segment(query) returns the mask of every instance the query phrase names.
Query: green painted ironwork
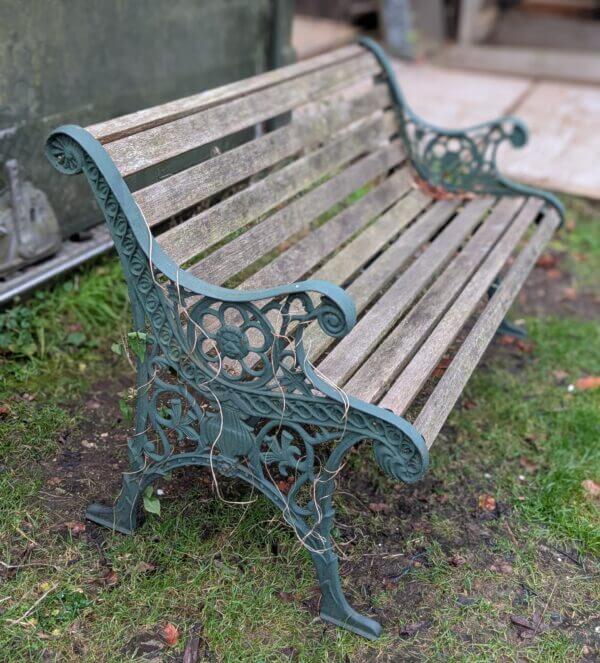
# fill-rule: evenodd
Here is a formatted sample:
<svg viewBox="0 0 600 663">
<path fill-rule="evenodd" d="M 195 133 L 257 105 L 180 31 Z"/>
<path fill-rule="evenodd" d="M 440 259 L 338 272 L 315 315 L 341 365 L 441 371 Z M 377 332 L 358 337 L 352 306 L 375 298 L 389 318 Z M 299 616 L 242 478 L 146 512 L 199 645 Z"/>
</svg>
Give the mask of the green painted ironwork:
<svg viewBox="0 0 600 663">
<path fill-rule="evenodd" d="M 391 93 L 399 123 L 401 136 L 412 164 L 418 175 L 429 184 L 451 192 L 519 196 L 535 196 L 543 199 L 558 212 L 560 219 L 564 220 L 564 208 L 560 200 L 549 192 L 518 183 L 502 175 L 497 164 L 498 149 L 505 142 L 517 148 L 523 147 L 528 141 L 527 127 L 519 118 L 508 116 L 463 129 L 445 129 L 426 122 L 411 109 L 405 99 L 392 66 L 383 49 L 370 38 L 361 38 L 359 42 L 374 54 L 380 64 Z"/>
<path fill-rule="evenodd" d="M 313 558 L 322 593 L 321 614 L 324 619 L 369 638 L 379 636 L 380 624 L 352 609 L 343 595 L 332 538 L 334 480 L 348 452 L 362 441 L 371 441 L 377 463 L 390 477 L 411 483 L 421 478 L 427 469 L 428 452 L 422 436 L 405 420 L 384 409 L 348 397 L 319 377 L 308 360 L 301 340 L 304 328 L 315 321 L 330 337 L 344 337 L 356 322 L 353 302 L 341 288 L 327 282 L 314 280 L 253 292 L 231 290 L 206 283 L 175 265 L 154 240 L 123 178 L 101 144 L 79 126 L 63 126 L 51 134 L 46 145 L 47 156 L 56 169 L 65 174 L 84 173 L 106 219 L 127 280 L 136 332 L 146 334 L 147 346 L 143 360 L 138 358 L 135 434 L 128 441 L 131 470 L 123 475 L 123 488 L 114 506 L 91 505 L 86 514 L 91 520 L 126 534 L 136 527 L 138 506 L 145 488 L 174 469 L 193 465 L 209 467 L 223 475 L 240 478 L 266 495 L 283 514 Z M 277 478 L 293 476 L 289 493 L 280 491 Z"/>
</svg>

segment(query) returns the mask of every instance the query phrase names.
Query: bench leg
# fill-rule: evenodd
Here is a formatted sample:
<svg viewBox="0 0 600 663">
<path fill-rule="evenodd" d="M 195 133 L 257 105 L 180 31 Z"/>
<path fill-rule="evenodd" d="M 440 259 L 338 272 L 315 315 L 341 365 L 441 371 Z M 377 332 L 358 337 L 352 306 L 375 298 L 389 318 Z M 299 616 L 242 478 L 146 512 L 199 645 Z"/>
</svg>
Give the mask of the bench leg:
<svg viewBox="0 0 600 663">
<path fill-rule="evenodd" d="M 341 586 L 337 556 L 330 551 L 325 553 L 311 552 L 312 557 L 315 565 L 322 596 L 320 611 L 321 618 L 337 626 L 344 628 L 369 639 L 377 639 L 381 633 L 382 627 L 378 622 L 366 616 L 359 613 L 350 606 L 345 597 Z"/>
<path fill-rule="evenodd" d="M 508 318 L 504 318 L 496 331 L 496 335 L 508 335 L 523 339 L 529 337 L 525 328 L 512 322 Z M 500 285 L 501 280 L 498 276 L 488 290 L 488 299 L 491 299 Z"/>
<path fill-rule="evenodd" d="M 139 505 L 143 490 L 141 486 L 140 477 L 134 474 L 123 474 L 123 483 L 121 491 L 114 506 L 109 506 L 97 503 L 90 504 L 86 511 L 86 518 L 100 525 L 124 534 L 133 534 L 138 522 Z"/>
<path fill-rule="evenodd" d="M 294 508 L 293 491 L 287 496 L 281 493 L 273 484 L 258 476 L 253 469 L 244 463 L 207 453 L 192 452 L 187 454 L 174 455 L 154 463 L 149 463 L 139 470 L 123 474 L 122 489 L 113 507 L 94 503 L 87 508 L 86 516 L 93 522 L 124 534 L 132 534 L 138 522 L 138 512 L 145 488 L 158 478 L 178 468 L 192 465 L 210 467 L 224 476 L 240 478 L 259 490 L 277 506 L 311 554 L 322 596 L 319 615 L 325 620 L 369 639 L 376 639 L 383 629 L 378 622 L 354 610 L 347 601 L 342 590 L 337 557 L 333 551 L 331 532 L 334 517 L 333 500 L 334 479 L 338 469 L 327 468 L 317 479 L 313 507 L 301 514 Z"/>
<path fill-rule="evenodd" d="M 263 491 L 282 511 L 286 519 L 305 542 L 313 560 L 322 596 L 320 610 L 320 615 L 324 620 L 353 632 L 369 639 L 376 639 L 381 634 L 382 628 L 378 622 L 354 610 L 347 601 L 342 590 L 337 557 L 333 551 L 333 544 L 329 530 L 333 515 L 331 504 L 331 495 L 326 490 L 319 500 L 319 511 L 326 515 L 318 528 L 318 533 L 305 523 L 291 518 L 289 506 L 276 497 L 254 480 L 248 482 Z M 209 465 L 211 460 L 204 454 L 196 457 L 189 457 L 186 463 L 177 458 L 173 462 L 161 463 L 153 468 L 150 473 L 143 471 L 124 474 L 122 490 L 113 507 L 97 504 L 89 505 L 85 516 L 93 522 L 124 534 L 132 534 L 138 522 L 139 506 L 145 487 L 151 484 L 156 478 L 184 465 Z M 248 479 L 246 468 L 229 464 L 219 468 L 222 474 Z M 218 460 L 214 457 L 213 464 Z"/>
</svg>

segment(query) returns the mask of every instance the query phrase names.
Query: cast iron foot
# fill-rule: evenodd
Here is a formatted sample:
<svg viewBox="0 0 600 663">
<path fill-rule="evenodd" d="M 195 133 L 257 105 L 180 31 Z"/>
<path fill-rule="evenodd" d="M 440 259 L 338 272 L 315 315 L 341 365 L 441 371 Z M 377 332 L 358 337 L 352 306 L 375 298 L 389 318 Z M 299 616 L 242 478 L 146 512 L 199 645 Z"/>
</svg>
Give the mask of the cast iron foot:
<svg viewBox="0 0 600 663">
<path fill-rule="evenodd" d="M 86 518 L 98 524 L 118 532 L 129 535 L 133 534 L 136 526 L 136 517 L 134 513 L 124 514 L 119 514 L 117 509 L 112 507 L 96 503 L 87 506 L 86 514 Z"/>
<path fill-rule="evenodd" d="M 382 629 L 381 625 L 373 619 L 359 613 L 350 606 L 345 598 L 341 587 L 337 559 L 332 553 L 326 554 L 312 553 L 316 568 L 322 596 L 320 614 L 322 619 L 335 625 L 346 629 L 374 641 L 380 636 Z"/>
</svg>

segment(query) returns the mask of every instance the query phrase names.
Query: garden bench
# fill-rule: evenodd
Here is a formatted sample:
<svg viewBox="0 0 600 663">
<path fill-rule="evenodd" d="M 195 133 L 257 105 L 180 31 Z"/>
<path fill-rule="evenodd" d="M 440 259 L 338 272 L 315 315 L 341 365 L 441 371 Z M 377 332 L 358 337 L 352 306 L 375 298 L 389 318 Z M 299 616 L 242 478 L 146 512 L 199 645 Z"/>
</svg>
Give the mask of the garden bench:
<svg viewBox="0 0 600 663">
<path fill-rule="evenodd" d="M 313 558 L 322 593 L 322 618 L 370 638 L 379 636 L 381 625 L 351 608 L 343 594 L 331 536 L 335 479 L 350 449 L 369 440 L 380 468 L 399 481 L 414 482 L 425 474 L 431 445 L 530 271 L 561 220 L 561 205 L 552 195 L 507 180 L 497 172 L 496 155 L 500 144 L 524 145 L 527 133 L 518 119 L 506 118 L 460 131 L 441 130 L 420 120 L 405 103 L 388 60 L 376 44 L 366 41 L 213 90 L 88 127 L 64 126 L 51 133 L 46 148 L 51 163 L 63 174 L 84 173 L 104 214 L 127 279 L 136 338 L 146 345 L 138 354 L 135 432 L 128 441 L 130 467 L 114 507 L 91 505 L 87 517 L 124 534 L 134 531 L 141 495 L 157 478 L 186 465 L 209 466 L 212 472 L 244 480 L 277 505 Z M 436 368 L 449 351 L 452 358 L 441 378 Z"/>
</svg>

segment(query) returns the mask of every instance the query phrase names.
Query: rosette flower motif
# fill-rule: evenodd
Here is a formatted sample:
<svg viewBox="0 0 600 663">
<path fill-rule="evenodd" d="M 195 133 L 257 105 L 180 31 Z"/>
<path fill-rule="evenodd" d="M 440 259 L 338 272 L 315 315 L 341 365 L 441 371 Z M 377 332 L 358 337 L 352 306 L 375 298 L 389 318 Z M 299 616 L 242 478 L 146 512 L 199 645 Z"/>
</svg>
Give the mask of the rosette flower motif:
<svg viewBox="0 0 600 663">
<path fill-rule="evenodd" d="M 274 336 L 270 323 L 264 314 L 253 304 L 236 304 L 203 300 L 193 308 L 191 315 L 192 323 L 188 327 L 188 338 L 192 332 L 195 349 L 217 374 L 228 380 L 241 381 L 255 380 L 267 382 L 272 376 L 272 368 L 269 354 L 273 348 Z"/>
</svg>

